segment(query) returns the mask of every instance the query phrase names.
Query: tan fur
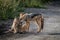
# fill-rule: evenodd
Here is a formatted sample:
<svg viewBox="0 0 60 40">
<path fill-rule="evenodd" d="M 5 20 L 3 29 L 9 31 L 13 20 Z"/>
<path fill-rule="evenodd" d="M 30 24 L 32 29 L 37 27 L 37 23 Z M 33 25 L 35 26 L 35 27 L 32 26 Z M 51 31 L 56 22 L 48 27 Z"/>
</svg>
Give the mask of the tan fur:
<svg viewBox="0 0 60 40">
<path fill-rule="evenodd" d="M 29 29 L 30 22 L 28 20 L 23 26 L 22 24 L 21 31 L 22 32 L 26 32 L 27 30 L 28 29 Z"/>
<path fill-rule="evenodd" d="M 21 20 L 25 18 L 24 17 L 27 15 L 23 13 L 22 14 L 21 12 L 19 17 Z"/>
<path fill-rule="evenodd" d="M 26 22 L 24 25 L 18 25 L 22 23 L 19 22 L 22 20 L 24 20 L 25 16 L 28 16 L 26 14 L 22 13 L 19 14 L 21 15 L 17 18 L 14 18 L 13 23 L 10 30 L 9 31 L 14 33 L 21 32 L 29 31 L 30 21 L 34 21 L 38 24 L 37 29 L 38 27 L 37 32 L 38 32 L 42 31 L 40 30 L 43 29 L 44 20 L 42 15 L 40 16 L 36 16 L 32 19 L 26 19 L 25 23 Z"/>
<path fill-rule="evenodd" d="M 22 16 L 22 12 L 19 17 L 14 18 L 13 22 L 11 27 L 11 29 L 8 30 L 8 31 L 4 32 L 7 33 L 7 32 L 13 32 L 13 33 L 16 33 L 21 30 L 21 27 L 22 25 L 19 24 L 22 24 L 20 23 L 20 19 L 22 17 L 23 18 L 24 16 Z M 20 16 L 21 16 L 21 17 Z M 24 29 L 24 28 L 23 29 Z"/>
<path fill-rule="evenodd" d="M 42 14 L 41 16 L 37 16 L 32 19 L 27 19 L 25 27 L 26 30 L 29 30 L 30 22 L 31 21 L 33 20 L 34 21 L 38 24 L 37 29 L 38 27 L 37 32 L 38 32 L 42 31 L 40 30 L 43 29 L 44 21 Z M 23 18 L 27 15 L 23 14 L 25 16 L 20 18 L 22 19 L 23 20 L 25 19 Z M 29 22 L 29 23 L 28 24 L 28 22 Z"/>
<path fill-rule="evenodd" d="M 11 30 L 10 28 L 8 32 L 10 32 L 17 33 L 20 28 L 19 27 L 20 25 L 19 24 L 20 21 L 19 18 L 14 18 L 13 23 L 11 27 Z M 18 25 L 19 25 L 19 26 L 18 26 Z"/>
</svg>

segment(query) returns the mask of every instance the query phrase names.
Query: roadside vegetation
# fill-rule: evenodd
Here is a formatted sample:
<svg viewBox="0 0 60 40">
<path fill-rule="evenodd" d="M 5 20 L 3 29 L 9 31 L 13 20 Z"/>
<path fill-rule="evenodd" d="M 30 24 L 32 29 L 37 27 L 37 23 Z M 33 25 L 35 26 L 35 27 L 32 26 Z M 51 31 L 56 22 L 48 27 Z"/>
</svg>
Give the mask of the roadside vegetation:
<svg viewBox="0 0 60 40">
<path fill-rule="evenodd" d="M 0 21 L 2 19 L 6 20 L 4 19 L 10 19 L 16 17 L 14 16 L 18 16 L 19 12 L 24 12 L 24 9 L 28 7 L 28 8 L 32 7 L 37 8 L 43 8 L 45 3 L 48 3 L 52 0 L 0 0 Z"/>
</svg>

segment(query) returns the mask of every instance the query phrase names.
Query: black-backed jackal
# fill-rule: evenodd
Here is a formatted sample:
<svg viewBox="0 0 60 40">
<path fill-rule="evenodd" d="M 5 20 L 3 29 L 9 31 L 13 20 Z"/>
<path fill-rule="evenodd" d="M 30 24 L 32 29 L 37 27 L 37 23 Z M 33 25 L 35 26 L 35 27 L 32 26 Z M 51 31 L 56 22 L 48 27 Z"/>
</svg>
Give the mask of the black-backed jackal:
<svg viewBox="0 0 60 40">
<path fill-rule="evenodd" d="M 27 29 L 29 32 L 30 21 L 33 21 L 37 23 L 38 24 L 37 29 L 38 27 L 37 32 L 40 32 L 43 28 L 44 23 L 44 19 L 42 15 L 41 14 L 33 13 L 27 14 L 29 13 L 20 13 L 20 16 L 15 18 L 14 17 L 13 23 L 10 30 L 6 32 L 11 32 L 15 33 L 20 32 L 25 32 Z M 23 23 L 22 25 L 23 21 L 25 21 L 24 25 Z"/>
<path fill-rule="evenodd" d="M 37 23 L 38 24 L 37 29 L 38 27 L 37 32 L 40 32 L 43 28 L 44 23 L 44 19 L 42 15 L 41 14 L 33 13 L 27 14 L 29 13 L 22 14 L 24 13 L 20 13 L 20 20 L 26 21 L 26 25 L 25 26 L 26 30 L 28 30 L 29 32 L 30 21 L 33 21 Z"/>
</svg>

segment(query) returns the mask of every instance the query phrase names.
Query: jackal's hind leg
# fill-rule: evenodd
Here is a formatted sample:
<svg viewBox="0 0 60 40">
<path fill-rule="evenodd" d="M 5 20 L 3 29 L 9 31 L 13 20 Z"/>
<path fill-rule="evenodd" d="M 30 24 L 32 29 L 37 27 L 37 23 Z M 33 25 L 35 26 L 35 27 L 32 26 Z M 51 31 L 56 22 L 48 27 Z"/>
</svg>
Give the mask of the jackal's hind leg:
<svg viewBox="0 0 60 40">
<path fill-rule="evenodd" d="M 36 20 L 36 21 L 38 25 L 37 28 L 38 28 L 37 31 L 38 33 L 41 32 L 41 19 L 42 18 Z"/>
</svg>

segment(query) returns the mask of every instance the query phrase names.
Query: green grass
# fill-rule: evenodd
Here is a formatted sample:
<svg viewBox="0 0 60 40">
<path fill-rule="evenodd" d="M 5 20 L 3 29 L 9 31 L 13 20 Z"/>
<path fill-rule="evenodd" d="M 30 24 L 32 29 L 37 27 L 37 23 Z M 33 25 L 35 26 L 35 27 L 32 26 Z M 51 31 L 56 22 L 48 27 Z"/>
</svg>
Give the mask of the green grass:
<svg viewBox="0 0 60 40">
<path fill-rule="evenodd" d="M 21 0 L 15 1 L 17 0 L 0 0 L 0 19 L 5 19 L 14 18 L 16 13 L 16 12 L 23 11 L 24 10 L 22 6 L 20 5 L 21 3 L 20 4 Z"/>
<path fill-rule="evenodd" d="M 28 8 L 26 7 L 31 8 L 45 8 L 44 5 L 44 4 L 49 2 L 50 1 L 52 0 L 0 0 L 0 19 L 5 19 L 3 20 L 8 19 L 9 19 L 13 18 L 19 14 L 16 12 L 23 12 L 25 8 Z"/>
</svg>

